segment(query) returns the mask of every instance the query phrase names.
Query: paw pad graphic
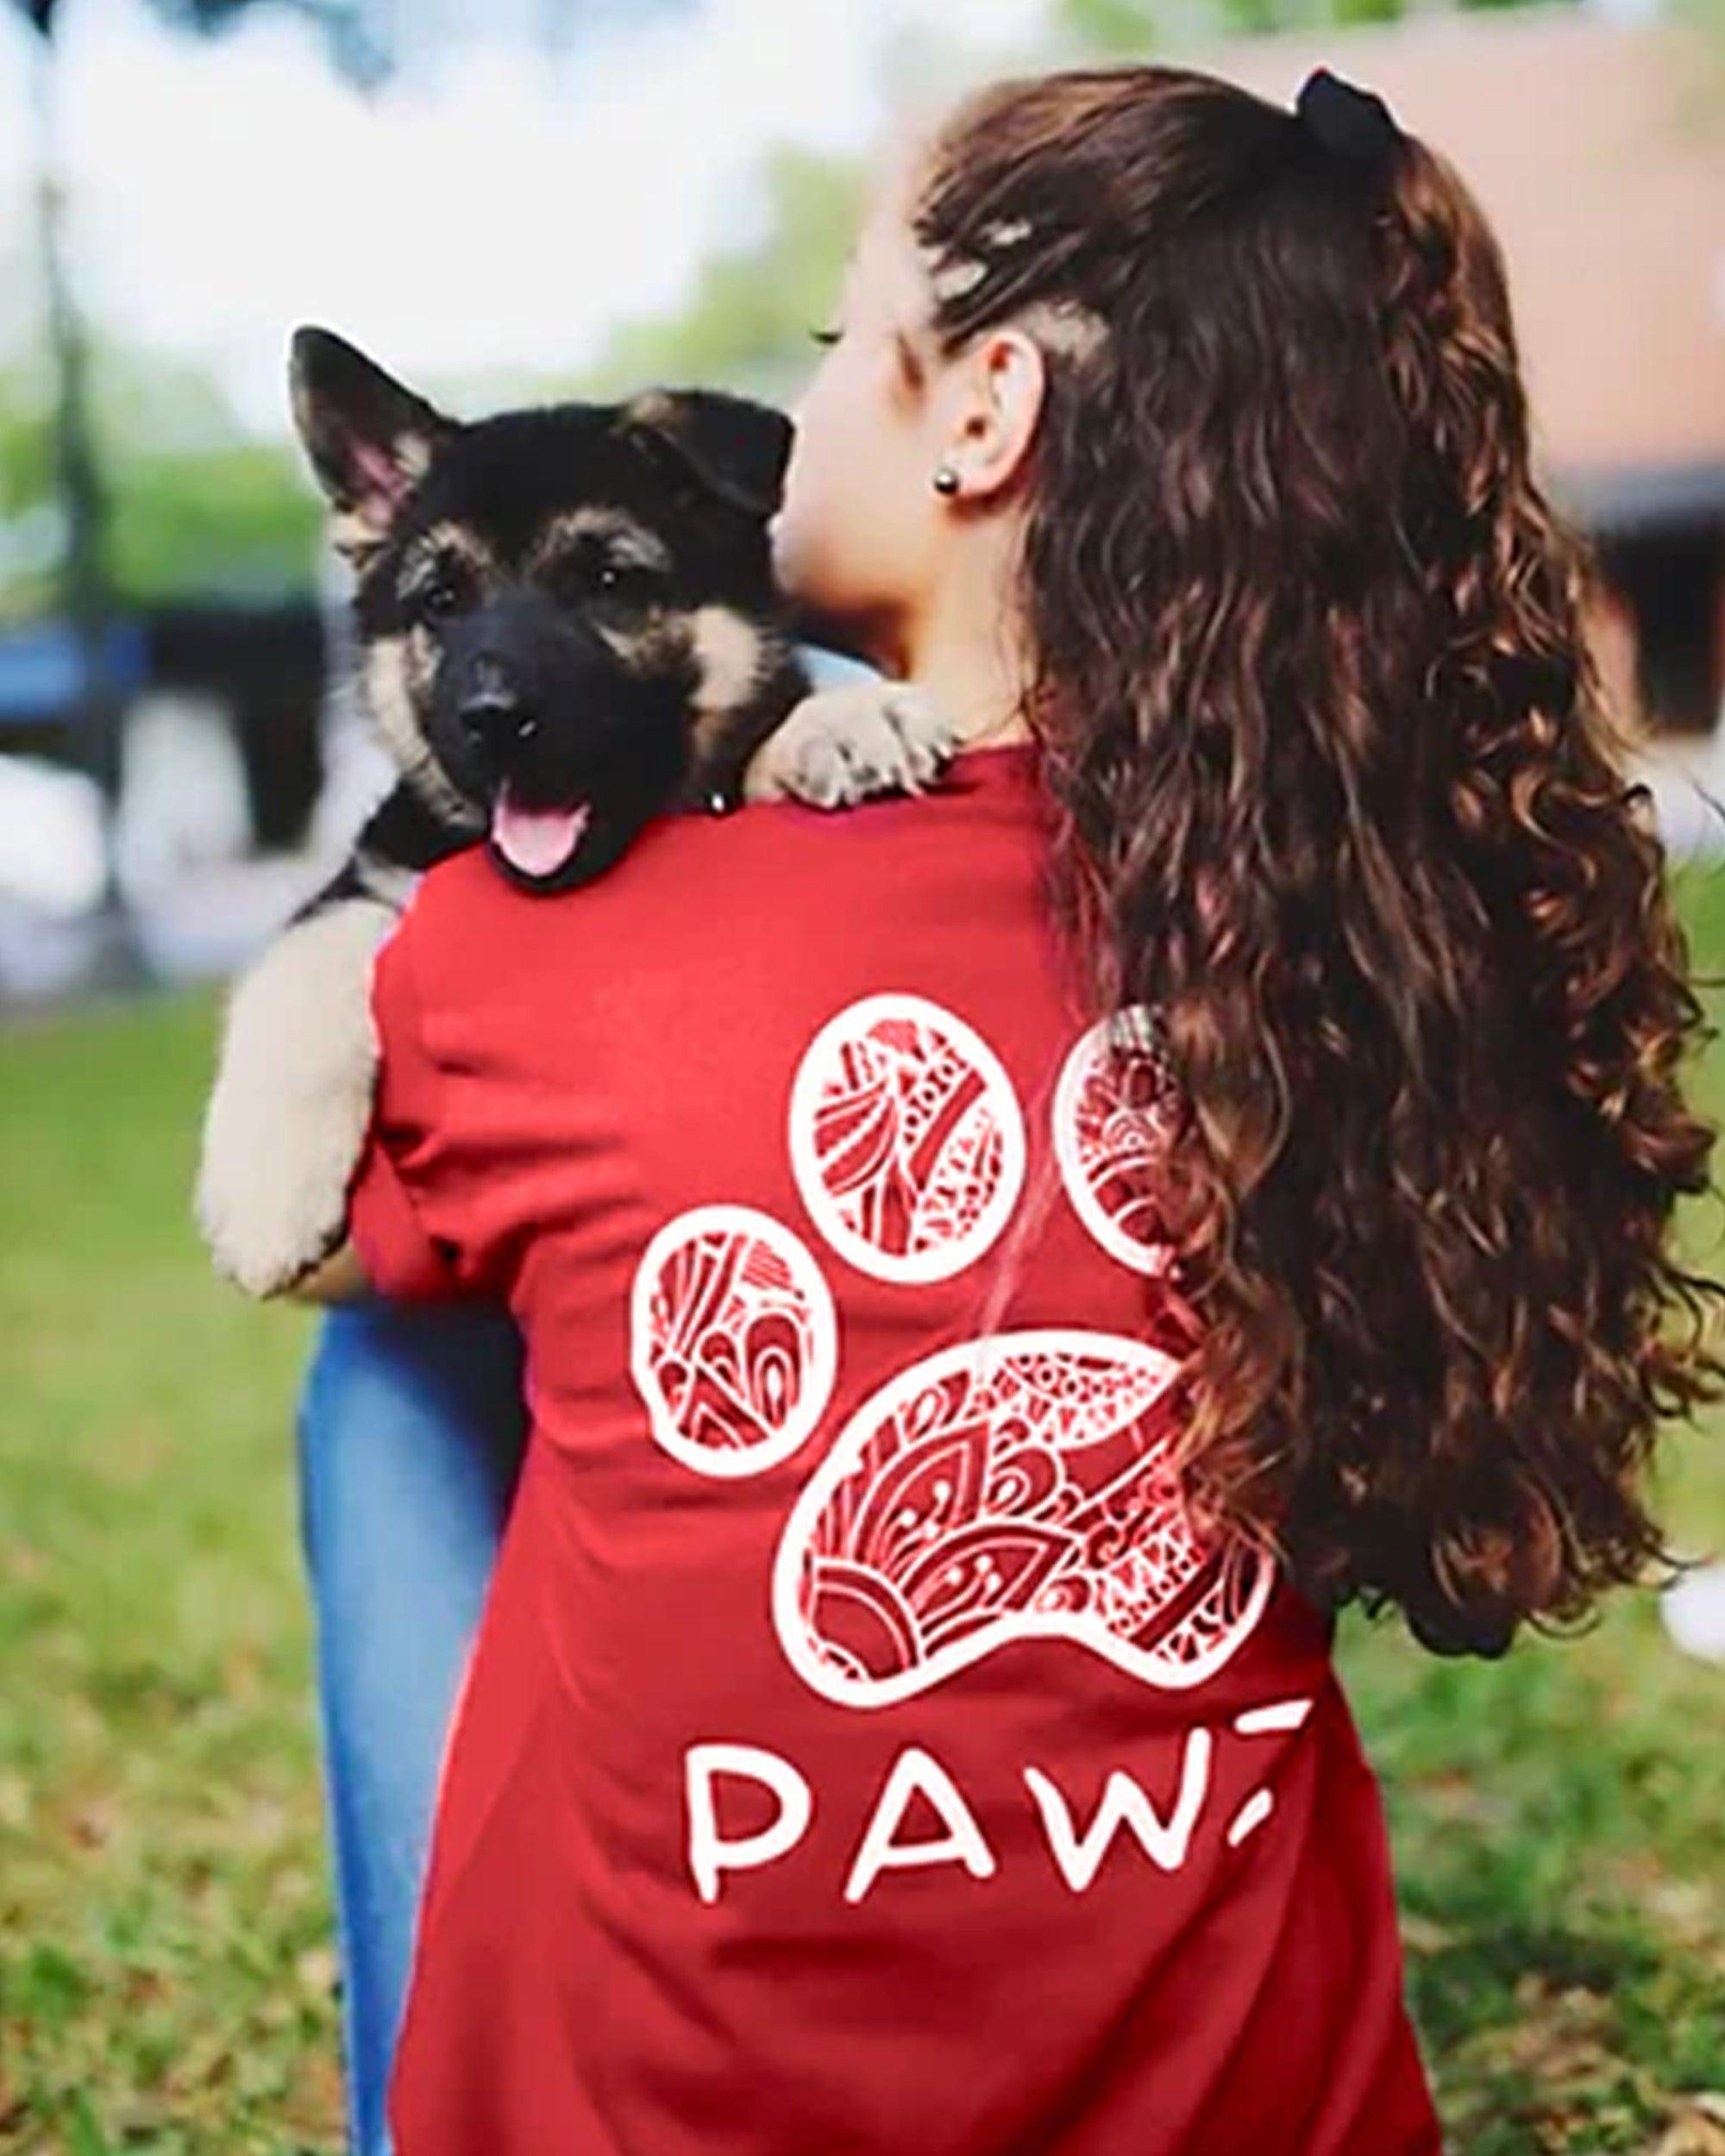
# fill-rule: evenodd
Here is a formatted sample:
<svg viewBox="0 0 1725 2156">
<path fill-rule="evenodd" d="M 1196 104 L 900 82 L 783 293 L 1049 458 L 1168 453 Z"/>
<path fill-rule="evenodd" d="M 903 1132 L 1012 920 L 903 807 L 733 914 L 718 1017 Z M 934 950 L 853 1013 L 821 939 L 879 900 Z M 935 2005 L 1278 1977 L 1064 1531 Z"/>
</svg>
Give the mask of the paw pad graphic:
<svg viewBox="0 0 1725 2156">
<path fill-rule="evenodd" d="M 1190 1688 L 1222 1667 L 1253 1629 L 1274 1584 L 1270 1560 L 1244 1543 L 1206 1544 L 1187 1514 L 1171 1464 L 1176 1362 L 1145 1340 L 1074 1325 L 994 1332 L 920 1358 L 897 1372 L 833 1432 L 781 1529 L 771 1582 L 772 1619 L 787 1662 L 812 1689 L 841 1705 L 873 1708 L 924 1692 L 1012 1639 L 1069 1638 L 1157 1689 Z M 803 1051 L 791 1089 L 786 1138 L 808 1218 L 831 1251 L 875 1278 L 913 1284 L 950 1277 L 983 1256 L 1011 1219 L 1023 1182 L 1028 1139 L 1013 1082 L 988 1044 L 958 1016 L 925 998 L 896 992 L 854 1001 L 823 1026 Z M 718 1478 L 751 1475 L 790 1457 L 820 1428 L 837 1376 L 837 1318 L 820 1261 L 794 1231 L 757 1208 L 721 1204 L 694 1208 L 665 1224 L 643 1252 L 631 1294 L 631 1369 L 656 1439 L 685 1466 Z M 1051 1100 L 1048 1139 L 1075 1215 L 1111 1258 L 1147 1275 L 1165 1270 L 1173 1257 L 1145 1194 L 1176 1100 L 1151 1014 L 1139 1006 L 1090 1028 L 1067 1054 Z"/>
<path fill-rule="evenodd" d="M 1026 1135 L 1010 1078 L 987 1043 L 962 1020 L 924 1000 L 889 993 L 867 998 L 838 1012 L 808 1044 L 793 1084 L 788 1135 L 794 1171 L 808 1213 L 834 1250 L 865 1273 L 895 1282 L 932 1282 L 956 1275 L 987 1250 L 1009 1219 L 1021 1189 Z"/>
<path fill-rule="evenodd" d="M 1084 1035 L 1063 1065 L 1053 1105 L 1051 1131 L 1065 1188 L 1081 1220 L 1106 1251 L 1134 1270 L 1154 1275 L 1167 1269 L 1174 1255 L 1154 1210 L 1155 1169 L 1178 1107 L 1177 1086 L 1164 1054 L 1157 1023 L 1145 1006 L 1132 1006 L 1118 1014 L 1113 1030 L 1099 1024 Z"/>
<path fill-rule="evenodd" d="M 837 1328 L 831 1294 L 817 1261 L 795 1235 L 768 1214 L 739 1205 L 697 1207 L 667 1224 L 651 1240 L 634 1275 L 631 1307 L 631 1375 L 648 1407 L 656 1440 L 685 1464 L 717 1477 L 756 1474 L 790 1455 L 812 1430 L 831 1394 L 836 1373 Z"/>
</svg>

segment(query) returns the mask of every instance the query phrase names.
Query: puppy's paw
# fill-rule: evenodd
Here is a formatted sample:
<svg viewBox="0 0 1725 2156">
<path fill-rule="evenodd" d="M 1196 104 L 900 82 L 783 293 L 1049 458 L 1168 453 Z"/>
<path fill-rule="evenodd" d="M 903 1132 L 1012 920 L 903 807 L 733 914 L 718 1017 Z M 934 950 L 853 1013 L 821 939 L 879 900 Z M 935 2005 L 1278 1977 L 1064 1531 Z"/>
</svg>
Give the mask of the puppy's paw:
<svg viewBox="0 0 1725 2156">
<path fill-rule="evenodd" d="M 230 1002 L 218 1074 L 206 1114 L 194 1210 L 217 1269 L 254 1296 L 266 1297 L 288 1288 L 338 1245 L 344 1230 L 348 1188 L 364 1145 L 377 1057 L 370 1012 L 370 973 L 376 948 L 397 917 L 387 908 L 366 901 L 342 901 L 289 928 L 241 981 Z"/>
<path fill-rule="evenodd" d="M 846 807 L 879 793 L 919 792 L 939 774 L 960 739 L 953 724 L 921 690 L 902 682 L 864 679 L 817 691 L 802 699 L 756 752 L 744 775 L 744 800 L 794 799 L 826 808 Z"/>
</svg>

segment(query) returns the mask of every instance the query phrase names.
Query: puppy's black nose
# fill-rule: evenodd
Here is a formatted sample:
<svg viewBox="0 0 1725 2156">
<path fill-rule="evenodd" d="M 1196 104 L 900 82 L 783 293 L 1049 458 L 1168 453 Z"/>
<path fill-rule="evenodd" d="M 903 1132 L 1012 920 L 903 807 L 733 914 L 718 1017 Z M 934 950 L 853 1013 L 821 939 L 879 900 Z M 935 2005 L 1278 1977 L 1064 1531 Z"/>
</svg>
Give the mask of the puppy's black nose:
<svg viewBox="0 0 1725 2156">
<path fill-rule="evenodd" d="M 475 748 L 495 760 L 502 761 L 516 748 L 531 739 L 537 731 L 538 719 L 530 705 L 518 694 L 507 689 L 491 688 L 473 695 L 460 707 L 458 717 L 461 726 Z"/>
</svg>

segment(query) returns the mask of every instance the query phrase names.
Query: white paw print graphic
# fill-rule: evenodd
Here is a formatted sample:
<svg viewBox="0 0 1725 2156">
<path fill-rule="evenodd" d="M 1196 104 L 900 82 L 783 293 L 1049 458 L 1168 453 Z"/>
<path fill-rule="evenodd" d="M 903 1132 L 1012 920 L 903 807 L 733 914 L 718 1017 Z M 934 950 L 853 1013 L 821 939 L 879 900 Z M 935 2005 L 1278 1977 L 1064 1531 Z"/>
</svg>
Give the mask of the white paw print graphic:
<svg viewBox="0 0 1725 2156">
<path fill-rule="evenodd" d="M 772 1570 L 772 1618 L 787 1662 L 814 1691 L 843 1706 L 873 1708 L 924 1692 L 1013 1638 L 1063 1636 L 1159 1689 L 1194 1687 L 1224 1665 L 1254 1627 L 1274 1583 L 1270 1561 L 1243 1542 L 1211 1548 L 1193 1530 L 1170 1463 L 1174 1359 L 1130 1336 L 1074 1326 L 997 1332 L 922 1357 L 893 1376 L 834 1434 L 785 1520 Z M 1012 1081 L 986 1040 L 952 1012 L 922 997 L 894 992 L 854 1001 L 819 1030 L 801 1056 L 791 1092 L 787 1142 L 800 1194 L 819 1235 L 849 1263 L 886 1282 L 919 1283 L 946 1278 L 980 1259 L 1009 1223 L 1024 1180 L 1027 1133 Z M 716 1477 L 745 1476 L 787 1459 L 820 1426 L 837 1373 L 835 1307 L 817 1256 L 782 1222 L 755 1208 L 719 1203 L 679 1214 L 653 1237 L 637 1268 L 631 1296 L 631 1370 L 658 1442 L 685 1466 Z M 1086 1031 L 1066 1056 L 1050 1106 L 1053 1153 L 1075 1214 L 1112 1259 L 1149 1275 L 1172 1260 L 1135 1171 L 1152 1161 L 1175 1097 L 1150 1014 L 1139 1006 Z"/>
</svg>

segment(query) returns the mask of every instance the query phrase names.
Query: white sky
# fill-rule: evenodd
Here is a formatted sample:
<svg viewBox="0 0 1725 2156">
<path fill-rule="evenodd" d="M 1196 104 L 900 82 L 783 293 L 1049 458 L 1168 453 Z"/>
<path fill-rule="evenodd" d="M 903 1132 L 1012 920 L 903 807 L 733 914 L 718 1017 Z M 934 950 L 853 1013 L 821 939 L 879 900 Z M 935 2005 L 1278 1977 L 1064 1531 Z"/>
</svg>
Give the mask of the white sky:
<svg viewBox="0 0 1725 2156">
<path fill-rule="evenodd" d="M 274 435 L 285 426 L 285 354 L 292 326 L 309 319 L 336 328 L 411 378 L 523 364 L 580 363 L 614 319 L 674 304 L 702 256 L 748 228 L 753 179 L 768 145 L 782 139 L 837 150 L 865 149 L 877 138 L 879 60 L 889 40 L 907 32 L 962 37 L 985 72 L 990 55 L 1035 33 L 1041 0 L 724 0 L 607 32 L 555 64 L 529 42 L 499 41 L 479 26 L 509 17 L 500 0 L 441 0 L 441 10 L 474 25 L 446 58 L 369 101 L 339 81 L 304 22 L 266 9 L 236 32 L 206 41 L 166 31 L 140 0 L 64 0 L 60 97 L 80 291 L 91 315 L 128 338 L 208 364 L 251 425 Z M 14 10 L 0 9 L 0 263 L 12 278 L 27 269 L 30 35 Z"/>
</svg>

